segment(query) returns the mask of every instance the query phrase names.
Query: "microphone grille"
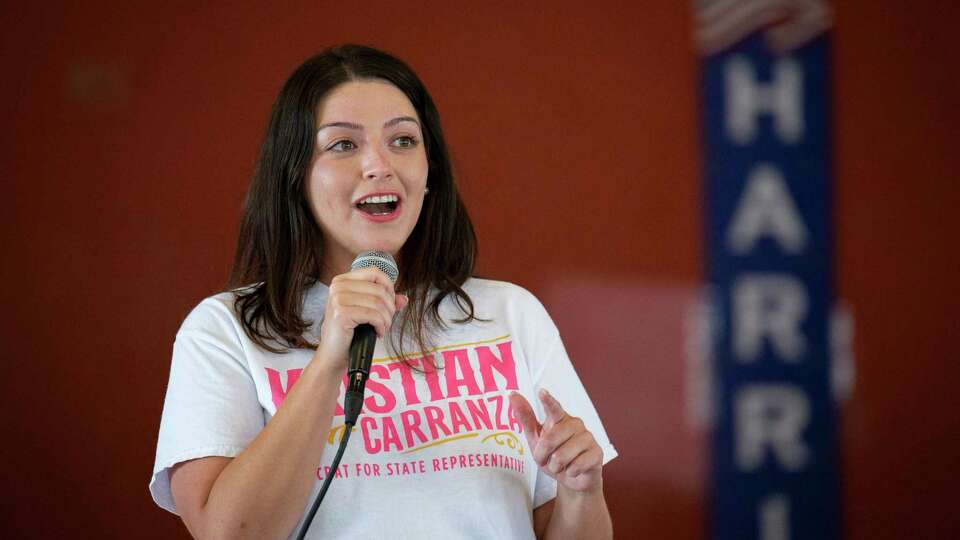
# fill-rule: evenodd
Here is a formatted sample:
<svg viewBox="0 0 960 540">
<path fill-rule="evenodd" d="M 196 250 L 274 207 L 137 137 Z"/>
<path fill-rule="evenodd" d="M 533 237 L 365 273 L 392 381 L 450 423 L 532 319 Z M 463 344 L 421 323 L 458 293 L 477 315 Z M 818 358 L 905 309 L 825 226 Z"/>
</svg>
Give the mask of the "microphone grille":
<svg viewBox="0 0 960 540">
<path fill-rule="evenodd" d="M 399 273 L 397 265 L 391 254 L 379 251 L 365 251 L 358 254 L 351 265 L 351 270 L 354 270 L 374 266 L 378 268 L 388 276 L 390 280 L 396 282 Z"/>
</svg>

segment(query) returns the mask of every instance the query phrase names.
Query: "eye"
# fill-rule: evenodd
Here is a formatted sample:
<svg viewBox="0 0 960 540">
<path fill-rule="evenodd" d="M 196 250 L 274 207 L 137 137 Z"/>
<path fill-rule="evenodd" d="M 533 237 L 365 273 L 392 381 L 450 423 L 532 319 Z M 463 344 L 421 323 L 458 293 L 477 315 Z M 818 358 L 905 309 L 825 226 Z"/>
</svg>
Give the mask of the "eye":
<svg viewBox="0 0 960 540">
<path fill-rule="evenodd" d="M 399 136 L 392 140 L 392 145 L 400 148 L 409 148 L 417 146 L 419 142 L 416 138 L 411 136 L 403 135 L 404 136 Z"/>
<path fill-rule="evenodd" d="M 325 149 L 329 151 L 340 152 L 344 152 L 356 149 L 358 147 L 353 142 L 347 139 L 345 139 L 336 142 L 329 146 Z"/>
</svg>

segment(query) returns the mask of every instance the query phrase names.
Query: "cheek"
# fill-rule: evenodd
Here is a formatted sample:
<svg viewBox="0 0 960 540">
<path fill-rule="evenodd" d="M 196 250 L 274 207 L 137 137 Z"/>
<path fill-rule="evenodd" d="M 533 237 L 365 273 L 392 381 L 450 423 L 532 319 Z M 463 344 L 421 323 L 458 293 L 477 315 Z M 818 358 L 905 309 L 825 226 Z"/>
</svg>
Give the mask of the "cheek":
<svg viewBox="0 0 960 540">
<path fill-rule="evenodd" d="M 309 208 L 312 210 L 315 218 L 319 217 L 319 212 L 321 208 L 323 201 L 321 181 L 316 175 L 312 175 L 308 180 L 305 192 Z"/>
<path fill-rule="evenodd" d="M 325 210 L 337 207 L 343 199 L 348 199 L 350 194 L 348 184 L 337 179 L 342 177 L 343 173 L 328 165 L 315 165 L 311 170 L 307 192 L 311 207 L 317 210 Z"/>
<path fill-rule="evenodd" d="M 411 160 L 403 165 L 404 169 L 404 176 L 412 186 L 421 186 L 426 185 L 429 169 L 428 163 L 425 155 L 423 155 Z"/>
</svg>

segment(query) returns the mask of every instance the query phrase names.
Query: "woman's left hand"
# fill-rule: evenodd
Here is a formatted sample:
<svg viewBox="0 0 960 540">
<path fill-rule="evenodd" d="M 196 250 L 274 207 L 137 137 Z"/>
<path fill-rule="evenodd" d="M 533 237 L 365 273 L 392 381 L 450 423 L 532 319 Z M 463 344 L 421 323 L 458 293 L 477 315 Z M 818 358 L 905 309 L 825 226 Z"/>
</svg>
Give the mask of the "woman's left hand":
<svg viewBox="0 0 960 540">
<path fill-rule="evenodd" d="M 538 397 L 543 404 L 546 415 L 543 425 L 539 423 L 529 402 L 520 393 L 513 393 L 509 397 L 515 416 L 521 423 L 530 449 L 535 461 L 542 470 L 567 489 L 579 492 L 592 492 L 602 488 L 602 476 L 603 452 L 580 418 L 568 415 L 557 400 L 545 390 L 540 390 Z"/>
</svg>

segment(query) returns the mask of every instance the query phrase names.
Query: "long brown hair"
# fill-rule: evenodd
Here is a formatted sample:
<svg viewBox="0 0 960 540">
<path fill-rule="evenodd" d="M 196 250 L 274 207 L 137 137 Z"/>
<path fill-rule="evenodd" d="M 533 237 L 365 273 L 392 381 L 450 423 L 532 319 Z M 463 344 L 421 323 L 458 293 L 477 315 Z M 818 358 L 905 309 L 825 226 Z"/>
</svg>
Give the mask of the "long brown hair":
<svg viewBox="0 0 960 540">
<path fill-rule="evenodd" d="M 419 219 L 397 256 L 400 276 L 395 288 L 411 298 L 391 336 L 390 346 L 402 356 L 407 336 L 425 353 L 429 347 L 428 330 L 436 325 L 445 326 L 438 309 L 444 297 L 451 295 L 464 316 L 453 321 L 459 323 L 475 320 L 473 303 L 461 286 L 473 273 L 478 248 L 473 226 L 457 190 L 436 106 L 420 80 L 406 64 L 387 53 L 361 45 L 342 45 L 325 50 L 302 64 L 287 80 L 275 101 L 245 205 L 235 258 L 227 289 L 236 292 L 235 306 L 246 334 L 258 345 L 277 354 L 292 348 L 316 348 L 303 335 L 312 322 L 301 317 L 306 290 L 317 282 L 321 274 L 324 251 L 322 234 L 307 204 L 303 189 L 315 148 L 316 112 L 320 101 L 336 86 L 353 80 L 386 80 L 402 91 L 411 102 L 420 117 L 429 166 L 427 185 L 429 193 L 425 198 Z"/>
</svg>

